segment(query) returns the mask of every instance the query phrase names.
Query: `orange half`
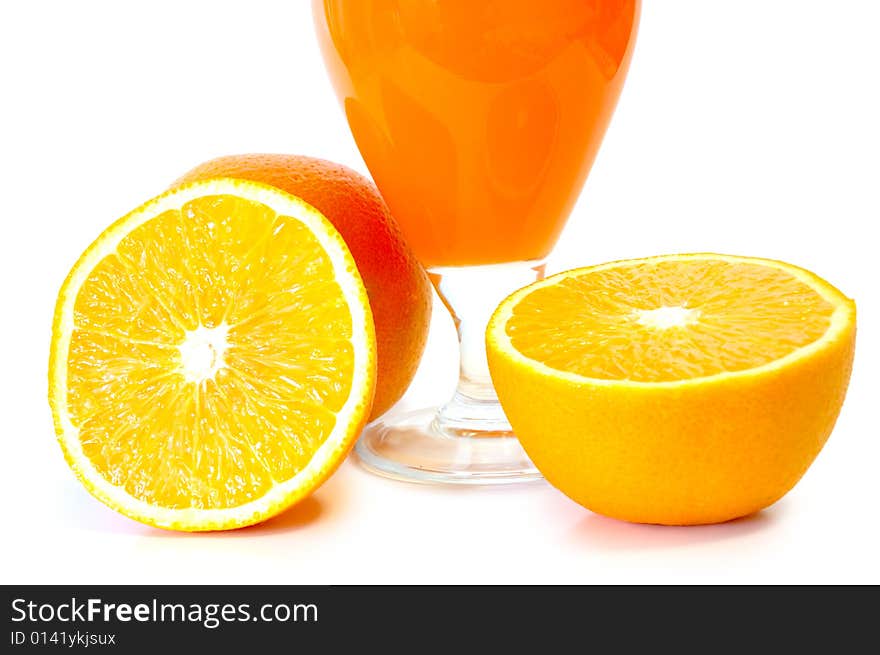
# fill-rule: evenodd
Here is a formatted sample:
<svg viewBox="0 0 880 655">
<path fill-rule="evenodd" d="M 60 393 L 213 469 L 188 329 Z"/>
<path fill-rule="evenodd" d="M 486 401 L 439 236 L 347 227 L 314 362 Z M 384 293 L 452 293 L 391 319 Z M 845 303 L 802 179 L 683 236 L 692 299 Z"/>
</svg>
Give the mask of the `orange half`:
<svg viewBox="0 0 880 655">
<path fill-rule="evenodd" d="M 830 284 L 802 268 L 772 260 L 696 253 L 622 261 L 560 273 L 514 293 L 499 306 L 487 329 L 487 350 L 491 374 L 503 408 L 526 451 L 547 479 L 575 500 L 598 513 L 635 522 L 688 524 L 724 521 L 757 511 L 778 499 L 801 478 L 828 438 L 844 399 L 853 360 L 856 324 L 855 304 Z"/>
<path fill-rule="evenodd" d="M 80 257 L 60 291 L 53 324 L 49 396 L 58 437 L 68 462 L 92 495 L 131 518 L 159 527 L 183 530 L 216 530 L 249 525 L 271 517 L 309 494 L 334 471 L 348 452 L 368 416 L 375 387 L 375 337 L 366 293 L 354 262 L 341 236 L 319 212 L 299 199 L 271 187 L 251 182 L 219 179 L 186 186 L 152 200 L 110 226 Z"/>
</svg>

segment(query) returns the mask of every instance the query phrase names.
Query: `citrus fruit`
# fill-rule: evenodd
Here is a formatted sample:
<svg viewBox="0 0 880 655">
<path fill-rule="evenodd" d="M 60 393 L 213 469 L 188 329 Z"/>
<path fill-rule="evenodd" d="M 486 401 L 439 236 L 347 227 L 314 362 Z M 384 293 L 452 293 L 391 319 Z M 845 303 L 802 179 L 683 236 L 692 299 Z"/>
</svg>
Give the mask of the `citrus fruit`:
<svg viewBox="0 0 880 655">
<path fill-rule="evenodd" d="M 92 495 L 131 518 L 159 527 L 183 530 L 215 530 L 249 525 L 275 515 L 313 491 L 342 462 L 367 418 L 375 385 L 375 341 L 367 297 L 354 262 L 339 233 L 313 207 L 272 187 L 236 180 L 215 180 L 186 186 L 150 201 L 107 228 L 79 259 L 62 286 L 56 307 L 50 358 L 50 399 L 59 440 L 68 462 Z"/>
<path fill-rule="evenodd" d="M 598 513 L 628 521 L 677 525 L 722 522 L 755 512 L 778 500 L 801 478 L 828 438 L 845 397 L 854 351 L 856 316 L 854 303 L 829 284 L 808 271 L 778 261 L 696 253 L 622 261 L 557 274 L 514 293 L 499 305 L 487 329 L 488 362 L 501 405 L 529 456 L 547 480 L 577 502 Z"/>
<path fill-rule="evenodd" d="M 272 185 L 301 198 L 319 210 L 341 233 L 355 260 L 367 290 L 375 324 L 378 358 L 377 386 L 371 418 L 375 418 L 387 411 L 406 391 L 418 367 L 426 342 L 431 315 L 432 289 L 424 270 L 411 251 L 374 184 L 370 180 L 345 166 L 324 160 L 304 156 L 277 154 L 248 154 L 222 157 L 205 162 L 187 173 L 174 184 L 179 184 L 215 177 L 239 178 Z"/>
</svg>

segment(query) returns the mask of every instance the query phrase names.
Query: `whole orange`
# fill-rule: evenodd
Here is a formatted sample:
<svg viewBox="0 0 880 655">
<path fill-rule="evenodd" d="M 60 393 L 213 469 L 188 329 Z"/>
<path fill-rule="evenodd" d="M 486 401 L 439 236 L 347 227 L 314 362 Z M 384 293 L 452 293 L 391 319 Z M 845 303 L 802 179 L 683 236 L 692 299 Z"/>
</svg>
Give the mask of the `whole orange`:
<svg viewBox="0 0 880 655">
<path fill-rule="evenodd" d="M 355 260 L 367 291 L 375 325 L 378 360 L 377 384 L 371 419 L 383 414 L 404 394 L 415 373 L 425 346 L 431 315 L 432 289 L 425 272 L 408 246 L 375 185 L 367 178 L 341 164 L 307 156 L 278 154 L 244 154 L 216 158 L 199 165 L 174 182 L 173 187 L 210 178 L 236 178 L 269 184 L 300 198 L 319 210 L 340 232 Z"/>
</svg>

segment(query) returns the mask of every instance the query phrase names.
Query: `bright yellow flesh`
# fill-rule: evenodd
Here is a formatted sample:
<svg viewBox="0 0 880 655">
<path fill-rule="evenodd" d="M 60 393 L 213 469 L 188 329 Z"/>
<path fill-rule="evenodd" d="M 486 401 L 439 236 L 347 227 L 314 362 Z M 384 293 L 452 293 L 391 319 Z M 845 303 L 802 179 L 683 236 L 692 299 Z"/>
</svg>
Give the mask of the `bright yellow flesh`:
<svg viewBox="0 0 880 655">
<path fill-rule="evenodd" d="M 105 480 L 150 505 L 171 509 L 219 509 L 239 506 L 261 497 L 275 485 L 299 473 L 334 429 L 337 413 L 350 397 L 354 365 L 351 310 L 335 277 L 333 263 L 313 232 L 298 219 L 278 214 L 265 204 L 232 195 L 219 194 L 195 198 L 144 222 L 121 239 L 116 250 L 98 262 L 83 282 L 74 301 L 74 322 L 67 359 L 67 409 L 86 458 Z"/>
<path fill-rule="evenodd" d="M 557 370 L 597 379 L 657 382 L 691 379 L 754 368 L 777 360 L 819 339 L 828 330 L 835 308 L 814 289 L 788 271 L 763 264 L 709 257 L 674 260 L 648 260 L 596 268 L 562 278 L 556 284 L 541 286 L 520 298 L 504 328 L 514 348 L 526 357 Z"/>
</svg>

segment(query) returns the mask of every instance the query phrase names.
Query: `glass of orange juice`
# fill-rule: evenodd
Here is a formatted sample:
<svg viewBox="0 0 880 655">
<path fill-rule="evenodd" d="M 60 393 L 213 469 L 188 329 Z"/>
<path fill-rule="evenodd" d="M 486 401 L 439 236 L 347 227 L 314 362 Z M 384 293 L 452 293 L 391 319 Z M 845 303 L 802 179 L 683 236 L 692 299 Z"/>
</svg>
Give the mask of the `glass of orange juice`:
<svg viewBox="0 0 880 655">
<path fill-rule="evenodd" d="M 484 329 L 493 310 L 508 293 L 543 276 L 544 260 L 558 238 L 591 167 L 620 94 L 632 53 L 641 0 L 312 0 L 318 36 L 330 76 L 359 149 L 381 193 L 456 322 L 461 346 L 459 384 L 451 400 L 441 407 L 387 415 L 367 427 L 356 449 L 366 468 L 388 476 L 416 481 L 473 484 L 516 482 L 540 477 L 516 440 L 495 396 L 485 358 Z"/>
</svg>

